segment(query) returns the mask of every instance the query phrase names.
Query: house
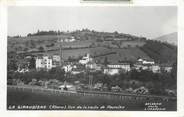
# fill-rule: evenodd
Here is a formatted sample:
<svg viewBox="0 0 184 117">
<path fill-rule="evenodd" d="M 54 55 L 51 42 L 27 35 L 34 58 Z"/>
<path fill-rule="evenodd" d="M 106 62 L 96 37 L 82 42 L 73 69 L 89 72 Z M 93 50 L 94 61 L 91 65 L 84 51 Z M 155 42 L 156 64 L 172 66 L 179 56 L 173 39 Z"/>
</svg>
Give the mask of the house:
<svg viewBox="0 0 184 117">
<path fill-rule="evenodd" d="M 92 59 L 88 53 L 86 56 L 84 56 L 80 61 L 79 59 L 79 63 L 84 65 L 91 61 L 92 61 Z"/>
<path fill-rule="evenodd" d="M 172 68 L 171 66 L 163 66 L 162 65 L 161 70 L 167 72 L 171 72 Z"/>
<path fill-rule="evenodd" d="M 29 72 L 29 69 L 27 68 L 22 68 L 22 70 L 19 66 L 16 72 L 22 73 Z"/>
<path fill-rule="evenodd" d="M 70 84 L 65 81 L 64 84 L 60 85 L 58 88 L 63 91 L 65 91 L 76 92 L 76 86 L 72 84 Z"/>
<path fill-rule="evenodd" d="M 117 85 L 112 87 L 111 86 L 111 91 L 116 92 L 120 92 L 122 89 Z"/>
<path fill-rule="evenodd" d="M 73 42 L 77 40 L 72 36 L 64 39 L 61 39 L 60 42 Z"/>
<path fill-rule="evenodd" d="M 53 55 L 52 58 L 52 67 L 56 67 L 60 65 L 60 62 L 61 60 L 59 55 Z"/>
<path fill-rule="evenodd" d="M 128 63 L 118 63 L 116 64 L 108 64 L 107 67 L 113 69 L 120 69 L 125 71 L 126 72 L 130 71 L 131 69 L 130 64 Z"/>
<path fill-rule="evenodd" d="M 172 68 L 171 66 L 167 66 L 163 68 L 165 69 L 164 70 L 167 72 L 171 72 Z"/>
<path fill-rule="evenodd" d="M 36 58 L 36 69 L 51 69 L 52 67 L 52 58 L 49 56 L 40 56 Z"/>
<path fill-rule="evenodd" d="M 55 55 L 51 56 L 38 56 L 36 59 L 36 69 L 44 69 L 48 70 L 58 66 L 61 64 L 59 64 L 60 62 L 60 56 L 58 55 Z"/>
<path fill-rule="evenodd" d="M 71 66 L 73 65 L 65 65 L 61 68 L 63 68 L 65 72 L 71 72 L 73 67 Z"/>
<path fill-rule="evenodd" d="M 22 73 L 29 72 L 30 60 L 32 58 L 27 56 L 23 59 L 18 60 L 17 64 L 18 68 L 16 71 L 17 72 Z"/>
<path fill-rule="evenodd" d="M 168 64 L 161 64 L 161 71 L 170 72 L 171 72 L 172 68 L 172 64 L 166 63 Z"/>
<path fill-rule="evenodd" d="M 148 94 L 149 92 L 149 91 L 146 87 L 142 86 L 138 88 L 133 91 L 134 93 L 141 94 Z"/>
<path fill-rule="evenodd" d="M 134 69 L 138 70 L 136 71 L 147 70 L 152 71 L 154 73 L 160 73 L 161 69 L 159 65 L 155 64 L 143 64 L 137 63 L 135 64 L 134 65 Z"/>
<path fill-rule="evenodd" d="M 73 65 L 71 72 L 71 74 L 75 75 L 78 74 L 83 73 L 85 69 L 85 66 L 80 64 L 75 64 L 77 65 Z"/>
<path fill-rule="evenodd" d="M 139 70 L 137 71 L 142 70 L 147 70 L 148 68 L 148 67 L 140 63 L 136 63 L 135 65 L 134 63 L 134 69 Z"/>
<path fill-rule="evenodd" d="M 151 64 L 150 69 L 153 73 L 160 73 L 161 70 L 160 66 L 155 64 L 156 65 L 152 65 Z"/>
<path fill-rule="evenodd" d="M 104 74 L 112 75 L 119 74 L 120 70 L 121 71 L 127 72 L 131 70 L 130 64 L 128 63 L 115 63 L 113 64 L 108 64 L 107 67 L 104 68 Z"/>
<path fill-rule="evenodd" d="M 60 56 L 58 55 L 53 55 L 52 57 L 53 61 L 60 61 Z"/>
<path fill-rule="evenodd" d="M 93 88 L 97 90 L 99 90 L 103 87 L 103 83 L 97 82 L 94 86 Z"/>
<path fill-rule="evenodd" d="M 91 61 L 89 62 L 85 65 L 86 68 L 91 69 L 97 70 L 101 70 L 101 66 L 97 64 L 94 62 Z"/>
<path fill-rule="evenodd" d="M 118 68 L 104 68 L 104 72 L 102 73 L 106 74 L 111 75 L 119 74 L 120 69 Z"/>
<path fill-rule="evenodd" d="M 152 60 L 144 59 L 140 58 L 136 61 L 139 63 L 144 64 L 151 64 L 152 65 L 156 63 Z"/>
</svg>

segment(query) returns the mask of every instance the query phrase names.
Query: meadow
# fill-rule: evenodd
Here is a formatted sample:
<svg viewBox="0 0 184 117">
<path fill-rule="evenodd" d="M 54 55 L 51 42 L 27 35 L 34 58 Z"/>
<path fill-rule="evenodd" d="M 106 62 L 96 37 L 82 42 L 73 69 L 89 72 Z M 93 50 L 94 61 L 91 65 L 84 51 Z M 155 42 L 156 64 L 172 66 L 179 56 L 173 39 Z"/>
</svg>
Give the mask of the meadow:
<svg viewBox="0 0 184 117">
<path fill-rule="evenodd" d="M 88 106 L 98 106 L 96 107 L 105 106 L 105 107 L 112 106 L 119 106 L 124 107 L 126 108 L 112 109 L 107 108 L 101 109 L 96 109 L 92 108 L 92 109 L 89 108 L 85 109 L 81 109 L 84 110 L 119 110 L 124 111 L 122 110 L 133 111 L 143 111 L 145 107 L 146 100 L 144 101 L 135 101 L 131 100 L 127 101 L 128 100 L 123 101 L 121 100 L 108 98 L 97 96 L 75 96 L 77 95 L 72 96 L 60 94 L 44 92 L 39 92 L 23 91 L 19 91 L 11 89 L 8 89 L 7 96 L 7 107 L 11 106 L 15 106 L 30 105 L 28 106 L 35 105 L 46 105 L 46 110 L 50 110 L 49 106 L 51 105 L 64 106 Z M 167 109 L 165 110 L 172 111 L 176 110 L 176 103 L 175 101 L 171 101 L 169 102 L 161 102 L 163 107 Z M 79 109 L 73 108 L 72 110 L 81 110 Z M 67 108 L 66 110 L 71 110 Z"/>
</svg>

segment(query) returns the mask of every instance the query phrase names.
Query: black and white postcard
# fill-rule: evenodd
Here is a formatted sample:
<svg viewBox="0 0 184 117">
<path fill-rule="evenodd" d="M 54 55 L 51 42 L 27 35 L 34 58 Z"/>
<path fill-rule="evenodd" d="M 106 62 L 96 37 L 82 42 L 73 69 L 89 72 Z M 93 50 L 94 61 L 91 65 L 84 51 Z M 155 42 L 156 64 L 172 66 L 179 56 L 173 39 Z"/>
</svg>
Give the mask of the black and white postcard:
<svg viewBox="0 0 184 117">
<path fill-rule="evenodd" d="M 177 6 L 136 6 L 132 7 L 114 6 L 98 7 L 100 6 L 59 6 L 8 6 L 8 20 L 7 55 L 7 110 L 82 110 L 109 111 L 177 111 L 177 32 Z"/>
</svg>

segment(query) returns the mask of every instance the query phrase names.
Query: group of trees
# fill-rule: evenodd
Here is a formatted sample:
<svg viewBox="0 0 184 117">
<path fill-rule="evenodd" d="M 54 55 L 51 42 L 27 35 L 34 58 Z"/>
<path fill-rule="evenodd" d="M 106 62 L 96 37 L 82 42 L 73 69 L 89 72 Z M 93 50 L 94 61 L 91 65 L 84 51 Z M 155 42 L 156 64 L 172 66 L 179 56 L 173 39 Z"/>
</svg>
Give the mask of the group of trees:
<svg viewBox="0 0 184 117">
<path fill-rule="evenodd" d="M 65 74 L 64 70 L 62 70 L 59 68 L 54 68 L 49 71 L 42 70 L 38 71 L 34 70 L 34 69 L 29 72 L 22 73 L 10 71 L 9 70 L 7 76 L 8 80 L 14 79 L 18 79 L 22 81 L 26 84 L 27 84 L 33 80 L 31 79 L 36 79 L 37 81 L 42 80 L 56 79 L 60 81 L 64 81 L 65 79 Z"/>
<path fill-rule="evenodd" d="M 58 67 L 59 68 L 54 68 L 48 71 L 41 70 L 39 71 L 33 70 L 29 72 L 23 73 L 14 72 L 10 71 L 8 73 L 8 79 L 19 79 L 28 84 L 32 79 L 43 80 L 56 79 L 62 82 L 66 80 L 67 82 L 74 83 L 75 81 L 79 81 L 84 84 L 88 85 L 89 81 L 89 76 L 93 76 L 92 80 L 93 84 L 100 82 L 107 86 L 110 91 L 111 86 L 115 86 L 117 85 L 123 89 L 124 90 L 125 90 L 129 88 L 135 89 L 140 87 L 143 86 L 149 89 L 150 94 L 164 95 L 166 94 L 165 89 L 169 89 L 176 90 L 177 79 L 176 78 L 176 67 L 170 72 L 154 73 L 150 71 L 145 70 L 139 71 L 133 70 L 129 72 L 121 72 L 120 74 L 114 75 L 113 76 L 104 74 L 102 71 L 95 72 L 91 72 L 87 71 L 76 75 L 73 75 L 69 73 L 65 73 L 62 69 Z"/>
<path fill-rule="evenodd" d="M 172 89 L 176 90 L 176 86 L 177 82 L 176 81 L 176 77 L 173 77 L 172 75 L 174 71 L 170 73 L 165 72 L 163 73 L 153 73 L 150 71 L 142 70 L 144 71 L 139 72 L 135 70 L 132 71 L 128 73 L 125 73 L 123 72 L 119 75 L 110 76 L 106 75 L 96 75 L 94 78 L 94 82 L 102 82 L 103 84 L 107 84 L 108 87 L 110 87 L 118 85 L 119 86 L 123 89 L 134 88 L 132 89 L 138 88 L 142 86 L 143 86 L 149 89 L 149 91 L 151 94 L 164 95 L 166 94 L 165 89 Z"/>
<path fill-rule="evenodd" d="M 92 40 L 97 40 L 101 39 L 102 40 L 106 39 L 110 37 L 111 38 L 121 38 L 129 40 L 133 40 L 137 39 L 142 40 L 146 40 L 146 38 L 142 37 L 132 36 L 134 35 L 120 33 L 116 31 L 114 32 L 98 32 L 93 30 L 85 29 L 81 29 L 83 30 L 78 30 L 71 32 L 68 31 L 66 32 L 58 30 L 58 31 L 51 30 L 47 31 L 42 30 L 42 31 L 39 30 L 35 33 L 31 33 L 27 34 L 27 37 L 34 36 L 50 35 L 57 35 L 66 34 L 70 33 L 71 35 L 76 37 L 76 39 L 85 40 L 94 39 Z"/>
<path fill-rule="evenodd" d="M 48 35 L 59 35 L 64 33 L 58 30 L 59 31 L 51 31 L 53 30 L 47 31 L 42 31 L 38 30 L 36 33 L 32 33 L 31 35 L 31 33 L 27 34 L 28 38 L 30 36 L 35 36 Z"/>
<path fill-rule="evenodd" d="M 10 52 L 8 52 L 7 55 L 7 71 L 15 71 L 19 68 L 17 67 L 24 63 L 24 64 L 28 64 L 26 66 L 30 69 L 35 69 L 35 64 L 36 60 L 35 60 L 34 56 L 30 56 L 32 57 L 30 58 L 25 59 L 25 55 L 23 54 L 17 54 L 16 52 L 12 51 Z"/>
<path fill-rule="evenodd" d="M 159 42 L 159 41 L 148 40 L 147 39 L 146 44 L 139 48 L 142 50 L 149 56 L 155 60 L 155 62 L 160 63 L 174 63 L 177 59 L 177 47 L 166 43 Z"/>
<path fill-rule="evenodd" d="M 16 53 L 12 51 L 7 53 L 7 59 L 8 57 L 7 62 L 7 71 L 12 71 L 10 70 L 14 71 L 17 70 L 18 66 L 17 65 L 18 58 L 19 59 Z"/>
</svg>

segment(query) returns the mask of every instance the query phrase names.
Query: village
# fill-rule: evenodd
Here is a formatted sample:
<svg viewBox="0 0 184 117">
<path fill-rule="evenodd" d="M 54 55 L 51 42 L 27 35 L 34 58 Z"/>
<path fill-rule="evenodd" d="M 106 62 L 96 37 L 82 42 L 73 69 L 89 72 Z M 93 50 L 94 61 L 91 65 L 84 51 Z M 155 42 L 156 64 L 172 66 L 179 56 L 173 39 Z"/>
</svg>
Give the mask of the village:
<svg viewBox="0 0 184 117">
<path fill-rule="evenodd" d="M 144 86 L 140 86 L 134 89 L 130 87 L 124 90 L 120 86 L 116 85 L 109 88 L 106 83 L 100 82 L 94 82 L 93 79 L 95 79 L 93 73 L 101 72 L 103 74 L 111 77 L 116 76 L 122 74 L 120 73 L 126 74 L 134 70 L 135 71 L 140 72 L 144 71 L 148 71 L 154 74 L 157 74 L 162 72 L 166 73 L 170 73 L 172 69 L 172 66 L 162 64 L 158 64 L 153 61 L 155 60 L 150 59 L 150 60 L 143 58 L 138 58 L 136 59 L 138 60 L 133 63 L 128 61 L 114 62 L 115 63 L 109 62 L 107 58 L 105 58 L 103 62 L 99 62 L 92 56 L 88 53 L 86 53 L 83 57 L 78 60 L 71 60 L 69 59 L 64 61 L 61 54 L 47 55 L 49 54 L 43 54 L 36 56 L 25 56 L 24 60 L 21 60 L 18 65 L 18 69 L 15 72 L 23 74 L 30 72 L 29 65 L 30 67 L 30 62 L 31 58 L 34 62 L 32 63 L 35 68 L 33 68 L 37 71 L 46 71 L 46 72 L 50 71 L 55 68 L 62 68 L 60 69 L 64 71 L 64 77 L 68 78 L 66 79 L 62 82 L 57 79 L 42 80 L 34 79 L 34 78 L 27 84 L 32 86 L 36 85 L 41 86 L 47 88 L 58 89 L 64 91 L 68 91 L 75 92 L 81 90 L 92 91 L 109 91 L 116 92 L 145 94 L 149 94 L 149 89 Z M 81 74 L 84 74 L 84 77 L 88 80 L 87 83 L 83 83 L 78 79 L 73 82 L 68 82 L 68 80 L 72 76 L 76 76 Z M 21 85 L 26 85 L 20 79 L 16 80 L 14 78 L 14 83 L 12 84 Z M 175 91 L 167 89 L 167 92 L 172 95 L 175 95 Z"/>
</svg>

